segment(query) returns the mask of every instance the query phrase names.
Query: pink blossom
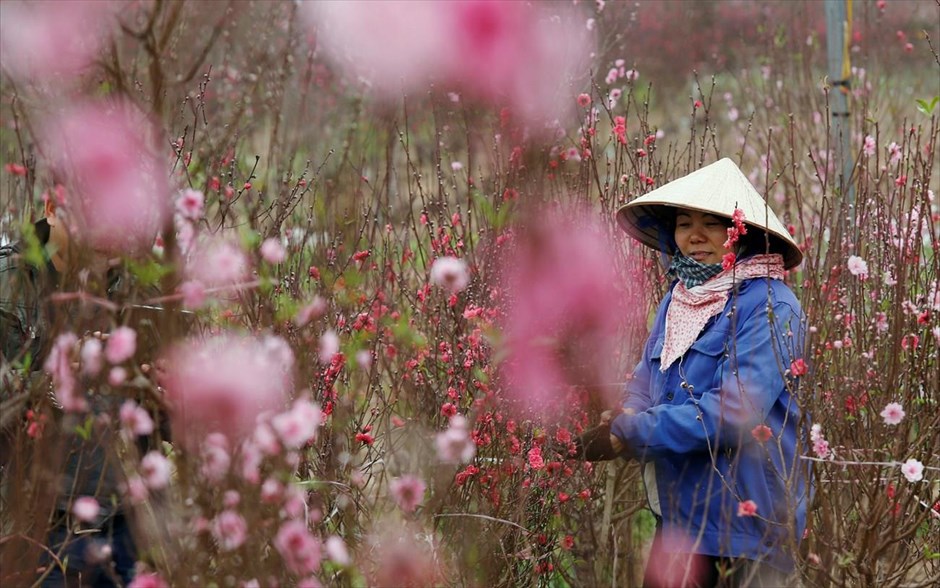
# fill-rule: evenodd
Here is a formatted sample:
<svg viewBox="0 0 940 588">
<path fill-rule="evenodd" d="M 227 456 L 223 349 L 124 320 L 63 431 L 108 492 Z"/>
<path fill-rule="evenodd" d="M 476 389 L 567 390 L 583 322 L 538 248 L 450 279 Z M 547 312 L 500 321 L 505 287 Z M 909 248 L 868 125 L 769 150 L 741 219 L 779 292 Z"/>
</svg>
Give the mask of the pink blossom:
<svg viewBox="0 0 940 588">
<path fill-rule="evenodd" d="M 321 363 L 325 364 L 329 364 L 340 349 L 340 341 L 336 332 L 331 329 L 326 331 L 321 335 L 319 343 L 318 356 Z"/>
<path fill-rule="evenodd" d="M 68 225 L 83 242 L 98 251 L 123 252 L 149 249 L 169 216 L 169 203 L 166 171 L 154 143 L 159 134 L 151 123 L 130 104 L 118 102 L 96 104 L 88 103 L 71 106 L 58 115 L 50 117 L 40 136 L 44 151 L 51 159 L 50 166 L 69 181 L 70 197 L 65 209 L 68 213 Z"/>
<path fill-rule="evenodd" d="M 830 458 L 832 456 L 828 441 L 822 436 L 821 427 L 818 423 L 811 426 L 811 440 L 814 452 L 819 458 L 824 459 Z"/>
<path fill-rule="evenodd" d="M 284 487 L 279 481 L 273 478 L 267 478 L 262 484 L 260 490 L 260 495 L 262 502 L 269 503 L 273 503 L 279 501 L 283 495 Z"/>
<path fill-rule="evenodd" d="M 751 434 L 754 439 L 760 443 L 764 443 L 768 441 L 772 438 L 773 433 L 770 427 L 761 423 L 752 429 Z"/>
<path fill-rule="evenodd" d="M 360 369 L 367 372 L 370 368 L 372 363 L 372 352 L 365 349 L 363 349 L 356 352 L 355 358 L 356 362 Z"/>
<path fill-rule="evenodd" d="M 369 553 L 374 556 L 373 565 L 369 568 L 363 570 L 367 576 L 366 585 L 377 588 L 392 588 L 446 585 L 435 554 L 436 546 L 424 530 L 398 524 L 380 529 L 375 535 L 367 538 Z"/>
<path fill-rule="evenodd" d="M 885 424 L 894 426 L 899 424 L 904 418 L 906 414 L 901 404 L 894 402 L 887 404 L 880 414 L 883 419 Z"/>
<path fill-rule="evenodd" d="M 591 103 L 591 98 L 589 94 L 585 93 L 581 93 L 577 98 L 577 104 L 582 107 L 588 107 Z"/>
<path fill-rule="evenodd" d="M 220 433 L 210 433 L 206 438 L 202 448 L 201 457 L 201 473 L 208 480 L 212 482 L 219 482 L 228 474 L 231 463 L 231 457 L 229 450 L 228 441 L 225 436 Z"/>
<path fill-rule="evenodd" d="M 317 571 L 320 567 L 321 553 L 320 541 L 310 533 L 303 522 L 296 520 L 289 520 L 281 525 L 273 541 L 275 547 L 283 558 L 287 568 L 297 575 L 302 575 Z"/>
<path fill-rule="evenodd" d="M 863 151 L 864 155 L 869 157 L 874 155 L 876 148 L 876 143 L 874 137 L 869 135 L 864 138 L 863 147 Z"/>
<path fill-rule="evenodd" d="M 277 433 L 286 447 L 290 449 L 300 449 L 309 442 L 316 439 L 317 432 L 323 421 L 323 414 L 318 405 L 302 397 L 294 402 L 291 409 L 274 417 L 271 421 L 271 425 Z"/>
<path fill-rule="evenodd" d="M 605 82 L 607 85 L 611 85 L 615 83 L 619 77 L 619 68 L 611 68 L 608 72 L 605 78 Z"/>
<path fill-rule="evenodd" d="M 468 286 L 470 279 L 470 274 L 468 266 L 464 260 L 448 256 L 437 258 L 432 264 L 430 272 L 430 282 L 452 293 L 463 291 Z"/>
<path fill-rule="evenodd" d="M 83 412 L 88 410 L 88 402 L 77 389 L 77 382 L 71 368 L 71 355 L 79 340 L 75 334 L 68 332 L 58 336 L 48 354 L 44 364 L 44 370 L 51 375 L 56 398 L 63 409 L 68 412 Z"/>
<path fill-rule="evenodd" d="M 311 302 L 300 309 L 294 319 L 294 323 L 299 327 L 303 327 L 311 321 L 320 318 L 325 314 L 328 307 L 327 302 L 322 296 L 315 296 Z"/>
<path fill-rule="evenodd" d="M 476 447 L 470 436 L 466 419 L 460 415 L 450 418 L 450 426 L 436 436 L 437 453 L 440 460 L 447 463 L 467 463 L 472 459 L 476 451 Z"/>
<path fill-rule="evenodd" d="M 848 258 L 847 262 L 847 266 L 850 273 L 862 280 L 868 279 L 868 267 L 866 261 L 859 257 L 853 255 Z"/>
<path fill-rule="evenodd" d="M 625 72 L 623 76 L 627 81 L 633 82 L 637 80 L 640 74 L 634 69 L 630 69 Z"/>
<path fill-rule="evenodd" d="M 96 338 L 90 338 L 85 340 L 82 344 L 81 352 L 82 370 L 85 374 L 93 376 L 98 374 L 101 370 L 103 366 L 102 353 L 102 345 L 100 340 Z"/>
<path fill-rule="evenodd" d="M 268 238 L 261 244 L 260 253 L 263 259 L 269 264 L 276 265 L 285 261 L 287 257 L 287 251 L 281 243 L 279 239 L 273 238 Z"/>
<path fill-rule="evenodd" d="M 191 254 L 188 258 L 185 265 L 185 273 L 189 280 L 197 280 L 209 288 L 215 288 L 235 285 L 245 280 L 250 268 L 247 257 L 237 243 L 221 237 L 201 239 L 195 243 Z"/>
<path fill-rule="evenodd" d="M 204 211 L 205 196 L 201 191 L 190 189 L 184 189 L 178 196 L 176 202 L 176 212 L 185 219 L 194 221 L 202 218 Z"/>
<path fill-rule="evenodd" d="M 137 436 L 150 435 L 154 430 L 154 423 L 147 410 L 141 407 L 134 400 L 126 400 L 120 408 L 119 416 L 122 427 L 130 437 Z"/>
<path fill-rule="evenodd" d="M 234 511 L 230 510 L 225 510 L 218 515 L 210 524 L 212 534 L 218 542 L 220 547 L 224 551 L 230 551 L 242 546 L 247 538 L 248 529 L 246 521 L 241 515 Z"/>
<path fill-rule="evenodd" d="M 141 460 L 139 468 L 141 479 L 147 487 L 153 490 L 159 490 L 165 488 L 169 485 L 171 468 L 169 460 L 157 451 L 149 451 Z"/>
<path fill-rule="evenodd" d="M 135 330 L 129 327 L 123 326 L 117 328 L 111 332 L 108 338 L 104 353 L 107 360 L 112 364 L 119 364 L 131 358 L 136 351 L 137 339 L 137 334 Z"/>
<path fill-rule="evenodd" d="M 899 162 L 902 156 L 902 151 L 900 146 L 895 142 L 893 142 L 888 145 L 888 149 L 891 165 L 895 164 Z"/>
<path fill-rule="evenodd" d="M 922 480 L 924 467 L 920 461 L 912 458 L 907 460 L 905 463 L 901 465 L 901 470 L 906 479 L 910 482 L 917 482 Z"/>
<path fill-rule="evenodd" d="M 269 423 L 265 422 L 260 422 L 256 427 L 252 439 L 253 444 L 259 450 L 266 455 L 277 455 L 281 453 L 282 447 L 277 436 Z"/>
<path fill-rule="evenodd" d="M 134 475 L 135 476 L 129 476 L 124 487 L 124 493 L 131 504 L 139 504 L 143 502 L 147 499 L 148 495 L 147 487 L 143 480 L 138 476 Z"/>
<path fill-rule="evenodd" d="M 752 500 L 746 500 L 739 503 L 738 507 L 737 516 L 740 517 L 744 517 L 755 516 L 757 513 L 757 507 L 756 503 Z"/>
<path fill-rule="evenodd" d="M 83 496 L 74 500 L 72 507 L 72 513 L 78 521 L 86 523 L 93 523 L 97 518 L 100 511 L 100 506 L 98 502 L 95 498 L 88 496 Z"/>
<path fill-rule="evenodd" d="M 108 374 L 108 382 L 111 386 L 116 387 L 123 385 L 126 382 L 128 374 L 125 368 L 119 366 L 111 368 Z"/>
<path fill-rule="evenodd" d="M 406 475 L 394 480 L 389 483 L 389 489 L 395 502 L 401 510 L 407 513 L 411 513 L 415 511 L 417 507 L 423 503 L 426 486 L 425 482 L 421 479 L 412 475 Z"/>
<path fill-rule="evenodd" d="M 168 584 L 158 574 L 152 573 L 139 573 L 134 578 L 127 586 L 127 588 L 169 588 Z"/>
<path fill-rule="evenodd" d="M 206 298 L 206 293 L 204 285 L 198 280 L 190 280 L 182 283 L 179 287 L 179 292 L 182 296 L 182 302 L 184 307 L 188 309 L 198 309 L 204 305 Z"/>
<path fill-rule="evenodd" d="M 170 408 L 171 423 L 177 440 L 189 444 L 192 440 L 197 444 L 203 435 L 212 432 L 222 432 L 232 443 L 237 443 L 253 432 L 257 415 L 267 411 L 277 411 L 282 408 L 292 385 L 293 357 L 285 343 L 276 337 L 258 338 L 230 335 L 221 335 L 204 339 L 192 339 L 176 346 L 165 355 L 167 370 L 161 379 Z"/>
<path fill-rule="evenodd" d="M 341 566 L 347 566 L 352 563 L 345 543 L 341 537 L 334 535 L 327 538 L 324 545 L 327 557 L 333 562 Z"/>
<path fill-rule="evenodd" d="M 546 465 L 543 458 L 539 447 L 535 446 L 530 449 L 527 455 L 528 459 L 528 463 L 531 468 L 535 470 L 541 469 Z"/>
<path fill-rule="evenodd" d="M 581 16 L 558 5 L 551 8 L 509 1 L 458 0 L 446 3 L 426 2 L 340 2 L 306 3 L 303 12 L 316 23 L 317 42 L 342 69 L 368 82 L 374 92 L 387 99 L 397 99 L 402 93 L 422 92 L 434 81 L 439 86 L 461 91 L 462 96 L 492 102 L 507 103 L 513 112 L 536 124 L 563 117 L 568 100 L 558 82 L 583 73 L 590 48 L 590 35 L 583 28 Z M 349 34 L 355 31 L 370 31 L 366 34 Z"/>
<path fill-rule="evenodd" d="M 625 305 L 623 301 L 643 297 L 640 290 L 641 262 L 630 253 L 625 261 L 613 255 L 621 249 L 607 239 L 608 231 L 589 217 L 578 213 L 563 215 L 541 211 L 539 223 L 517 237 L 516 244 L 500 261 L 506 280 L 506 290 L 513 293 L 512 306 L 503 326 L 508 354 L 505 365 L 511 407 L 556 419 L 571 387 L 617 380 L 616 369 L 610 361 L 622 343 L 617 338 L 618 327 L 646 321 L 637 305 Z M 635 278 L 626 279 L 614 269 L 626 266 Z M 601 400 L 604 405 L 615 402 L 613 390 L 603 390 L 612 396 Z"/>
<path fill-rule="evenodd" d="M 91 66 L 97 53 L 108 38 L 108 31 L 115 23 L 114 15 L 120 3 L 87 0 L 47 0 L 39 3 L 25 2 L 0 2 L 0 63 L 5 71 L 22 80 L 52 80 L 63 75 L 72 76 L 80 74 Z"/>
</svg>

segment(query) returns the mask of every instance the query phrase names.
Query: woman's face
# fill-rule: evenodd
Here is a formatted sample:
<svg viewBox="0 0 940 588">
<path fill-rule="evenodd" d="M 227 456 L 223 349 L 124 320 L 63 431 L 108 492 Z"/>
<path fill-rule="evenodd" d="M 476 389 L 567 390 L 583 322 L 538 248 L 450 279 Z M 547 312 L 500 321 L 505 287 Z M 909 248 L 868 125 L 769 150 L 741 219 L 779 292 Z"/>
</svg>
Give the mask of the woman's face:
<svg viewBox="0 0 940 588">
<path fill-rule="evenodd" d="M 724 255 L 730 251 L 722 245 L 728 239 L 727 226 L 719 217 L 697 211 L 679 209 L 676 214 L 676 224 L 674 237 L 677 245 L 682 254 L 705 264 L 712 264 L 721 263 Z"/>
</svg>

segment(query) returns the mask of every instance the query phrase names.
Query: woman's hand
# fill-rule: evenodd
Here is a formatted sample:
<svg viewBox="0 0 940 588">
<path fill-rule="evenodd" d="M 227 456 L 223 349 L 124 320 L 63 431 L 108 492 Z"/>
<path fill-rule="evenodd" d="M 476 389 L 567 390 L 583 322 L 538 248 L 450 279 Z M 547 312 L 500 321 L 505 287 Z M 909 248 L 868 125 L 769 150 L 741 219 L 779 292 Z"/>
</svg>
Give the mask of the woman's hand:
<svg viewBox="0 0 940 588">
<path fill-rule="evenodd" d="M 619 438 L 612 434 L 609 434 L 611 445 L 615 453 L 620 454 L 625 450 L 625 447 Z M 608 410 L 601 413 L 600 425 L 610 425 L 614 416 L 614 411 Z M 635 414 L 634 409 L 622 409 L 623 414 L 631 415 Z"/>
<path fill-rule="evenodd" d="M 625 448 L 623 444 L 617 436 L 610 434 L 609 436 L 611 445 L 615 453 L 619 454 L 623 453 Z"/>
</svg>

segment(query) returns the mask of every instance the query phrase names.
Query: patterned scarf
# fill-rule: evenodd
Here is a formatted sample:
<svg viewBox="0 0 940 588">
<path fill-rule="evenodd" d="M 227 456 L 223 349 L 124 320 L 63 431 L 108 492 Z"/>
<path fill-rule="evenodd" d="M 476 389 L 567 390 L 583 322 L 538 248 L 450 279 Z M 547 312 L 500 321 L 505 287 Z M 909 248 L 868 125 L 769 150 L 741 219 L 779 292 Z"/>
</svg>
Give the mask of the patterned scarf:
<svg viewBox="0 0 940 588">
<path fill-rule="evenodd" d="M 692 288 L 702 284 L 722 271 L 722 264 L 704 264 L 690 257 L 687 257 L 677 250 L 673 258 L 667 273 L 676 277 L 684 284 L 686 288 Z"/>
<path fill-rule="evenodd" d="M 660 371 L 665 372 L 672 363 L 686 353 L 698 337 L 710 318 L 720 313 L 726 305 L 730 290 L 737 284 L 745 280 L 757 278 L 783 279 L 784 272 L 783 257 L 779 254 L 760 254 L 742 260 L 733 267 L 720 272 L 711 279 L 700 285 L 689 288 L 680 280 L 673 289 L 671 302 L 667 310 L 665 324 L 665 338 L 661 359 Z"/>
</svg>

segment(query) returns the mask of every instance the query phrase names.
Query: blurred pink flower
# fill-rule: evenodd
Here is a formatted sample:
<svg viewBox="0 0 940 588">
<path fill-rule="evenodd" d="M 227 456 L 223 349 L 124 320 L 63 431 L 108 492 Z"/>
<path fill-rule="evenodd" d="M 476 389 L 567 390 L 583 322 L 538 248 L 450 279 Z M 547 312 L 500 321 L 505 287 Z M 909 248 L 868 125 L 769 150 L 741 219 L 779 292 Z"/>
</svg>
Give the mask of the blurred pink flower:
<svg viewBox="0 0 940 588">
<path fill-rule="evenodd" d="M 96 520 L 100 511 L 100 506 L 98 502 L 95 498 L 88 496 L 83 496 L 74 500 L 72 507 L 72 513 L 78 521 L 86 523 L 91 523 Z"/>
<path fill-rule="evenodd" d="M 220 548 L 224 551 L 230 551 L 242 546 L 247 538 L 248 531 L 247 524 L 244 518 L 236 512 L 231 510 L 224 510 L 211 522 L 210 526 L 213 537 L 218 541 Z"/>
<path fill-rule="evenodd" d="M 470 271 L 465 261 L 461 259 L 449 256 L 445 256 L 437 259 L 432 263 L 430 274 L 430 279 L 431 283 L 444 289 L 452 293 L 460 292 L 468 286 L 470 279 Z"/>
<path fill-rule="evenodd" d="M 206 298 L 205 286 L 198 280 L 190 280 L 183 283 L 179 286 L 179 293 L 181 294 L 183 306 L 187 309 L 198 309 L 204 305 Z"/>
<path fill-rule="evenodd" d="M 326 300 L 320 296 L 315 296 L 311 303 L 301 308 L 297 313 L 294 319 L 294 323 L 299 327 L 303 327 L 311 321 L 322 317 L 326 312 L 328 306 Z"/>
<path fill-rule="evenodd" d="M 306 524 L 298 520 L 288 520 L 281 525 L 273 541 L 274 545 L 282 557 L 288 569 L 299 576 L 317 571 L 320 567 L 321 553 L 320 541 L 308 531 Z"/>
<path fill-rule="evenodd" d="M 184 218 L 188 220 L 199 220 L 203 215 L 204 211 L 205 195 L 200 191 L 188 188 L 180 192 L 177 197 L 176 204 L 176 212 Z"/>
<path fill-rule="evenodd" d="M 128 501 L 132 504 L 139 504 L 145 501 L 148 496 L 147 486 L 139 476 L 134 475 L 128 477 L 123 489 Z"/>
<path fill-rule="evenodd" d="M 383 528 L 367 540 L 369 551 L 375 558 L 367 568 L 363 570 L 367 577 L 367 585 L 376 588 L 389 588 L 439 586 L 445 585 L 435 553 L 436 546 L 433 540 L 433 535 L 418 527 L 396 525 Z"/>
<path fill-rule="evenodd" d="M 150 435 L 154 430 L 154 423 L 150 415 L 147 410 L 141 407 L 133 400 L 126 400 L 120 408 L 119 417 L 122 426 L 128 437 Z"/>
<path fill-rule="evenodd" d="M 348 566 L 351 562 L 348 550 L 344 541 L 341 537 L 334 535 L 327 538 L 324 545 L 327 557 L 333 562 L 341 566 Z"/>
<path fill-rule="evenodd" d="M 77 383 L 71 367 L 71 357 L 78 340 L 75 334 L 69 332 L 58 335 L 44 362 L 44 370 L 51 375 L 56 399 L 66 412 L 83 412 L 88 410 L 88 402 L 77 388 Z"/>
<path fill-rule="evenodd" d="M 467 419 L 459 414 L 450 419 L 450 423 L 448 428 L 436 436 L 437 453 L 440 460 L 446 463 L 467 463 L 475 456 L 476 447 L 469 433 Z"/>
<path fill-rule="evenodd" d="M 171 468 L 169 460 L 157 451 L 149 451 L 141 460 L 139 468 L 139 473 L 144 484 L 150 489 L 157 490 L 165 488 L 169 485 Z"/>
<path fill-rule="evenodd" d="M 509 104 L 512 109 L 534 124 L 563 118 L 570 100 L 564 92 L 571 77 L 584 74 L 591 43 L 590 33 L 584 30 L 578 15 L 557 4 L 550 7 L 511 1 L 459 0 L 451 2 L 329 2 L 304 4 L 304 10 L 316 26 L 318 39 L 341 69 L 350 71 L 384 98 L 397 99 L 402 93 L 423 92 L 432 82 L 442 87 L 459 90 L 465 95 L 488 101 Z M 350 34 L 354 31 L 369 31 L 365 34 Z"/>
<path fill-rule="evenodd" d="M 261 244 L 260 253 L 263 259 L 269 264 L 276 265 L 285 261 L 287 257 L 287 251 L 281 243 L 279 239 L 275 238 L 268 238 Z"/>
<path fill-rule="evenodd" d="M 108 337 L 104 353 L 107 360 L 112 364 L 117 364 L 122 363 L 132 357 L 136 351 L 137 337 L 136 331 L 129 327 L 123 326 L 113 330 Z"/>
<path fill-rule="evenodd" d="M 126 382 L 127 378 L 127 370 L 122 367 L 119 366 L 111 368 L 108 374 L 108 382 L 111 386 L 116 387 L 120 386 Z"/>
<path fill-rule="evenodd" d="M 768 441 L 772 438 L 773 433 L 771 429 L 767 425 L 761 424 L 756 426 L 751 430 L 751 434 L 754 439 L 760 443 L 764 443 Z"/>
<path fill-rule="evenodd" d="M 323 413 L 317 404 L 301 397 L 295 401 L 289 410 L 275 416 L 271 421 L 271 425 L 277 433 L 285 446 L 290 449 L 300 449 L 309 442 L 316 439 L 318 429 L 323 424 Z"/>
<path fill-rule="evenodd" d="M 83 373 L 93 376 L 98 374 L 101 370 L 103 366 L 102 355 L 102 345 L 100 340 L 96 338 L 88 338 L 82 344 L 81 353 L 82 369 Z"/>
<path fill-rule="evenodd" d="M 738 507 L 737 516 L 741 517 L 748 516 L 755 516 L 757 513 L 757 507 L 756 503 L 752 500 L 746 500 L 739 503 Z"/>
<path fill-rule="evenodd" d="M 229 446 L 227 438 L 222 433 L 210 433 L 205 439 L 202 447 L 201 456 L 201 466 L 200 470 L 203 476 L 208 480 L 212 482 L 219 482 L 228 474 L 231 463 L 231 456 L 229 452 Z"/>
<path fill-rule="evenodd" d="M 136 575 L 132 581 L 127 586 L 127 588 L 169 588 L 168 584 L 158 574 L 152 573 L 141 573 Z"/>
<path fill-rule="evenodd" d="M 605 385 L 617 380 L 617 371 L 611 360 L 623 342 L 617 340 L 618 328 L 640 323 L 640 305 L 625 305 L 623 301 L 644 299 L 637 285 L 642 282 L 642 276 L 620 276 L 616 268 L 625 266 L 632 272 L 640 272 L 640 265 L 630 258 L 620 259 L 614 254 L 619 248 L 607 238 L 608 231 L 586 214 L 568 212 L 564 215 L 542 210 L 538 223 L 518 236 L 512 249 L 502 260 L 510 301 L 503 326 L 507 351 L 505 366 L 509 396 L 522 408 L 553 419 L 573 388 L 582 387 L 602 396 L 601 405 L 614 405 L 618 387 Z"/>
<path fill-rule="evenodd" d="M 860 257 L 852 255 L 847 259 L 847 268 L 852 275 L 857 277 L 861 280 L 867 279 L 869 275 L 866 261 Z"/>
<path fill-rule="evenodd" d="M 65 108 L 62 112 L 49 118 L 40 135 L 42 151 L 49 159 L 52 168 L 67 178 L 71 189 L 67 206 L 69 226 L 83 243 L 98 251 L 122 253 L 150 248 L 169 215 L 169 191 L 167 185 L 167 171 L 154 145 L 158 132 L 153 124 L 129 103 L 109 102 L 105 103 L 82 103 Z"/>
<path fill-rule="evenodd" d="M 232 335 L 220 335 L 206 339 L 193 339 L 176 346 L 165 356 L 167 369 L 161 380 L 170 409 L 171 422 L 178 440 L 193 447 L 206 433 L 221 432 L 235 445 L 254 431 L 257 415 L 267 411 L 277 412 L 283 408 L 292 385 L 293 358 L 289 347 L 277 337 L 257 338 Z"/>
<path fill-rule="evenodd" d="M 406 475 L 394 480 L 389 483 L 389 490 L 395 502 L 401 510 L 407 513 L 412 513 L 423 502 L 426 485 L 423 480 L 413 475 Z"/>
<path fill-rule="evenodd" d="M 906 414 L 902 406 L 898 403 L 893 402 L 886 405 L 884 409 L 881 411 L 880 415 L 883 419 L 885 424 L 890 425 L 898 425 L 904 418 Z"/>
<path fill-rule="evenodd" d="M 869 135 L 864 138 L 863 145 L 863 151 L 864 155 L 869 157 L 874 155 L 876 150 L 876 143 L 874 137 Z"/>
<path fill-rule="evenodd" d="M 887 147 L 891 164 L 895 164 L 901 160 L 902 154 L 902 149 L 896 142 L 892 142 Z"/>
<path fill-rule="evenodd" d="M 41 80 L 59 78 L 55 81 L 61 83 L 61 77 L 80 74 L 92 64 L 99 50 L 107 40 L 109 33 L 108 29 L 115 24 L 114 14 L 121 4 L 100 0 L 46 0 L 42 2 L 20 2 L 8 0 L 0 3 L 0 62 L 4 70 L 19 79 Z"/>
<path fill-rule="evenodd" d="M 917 482 L 922 480 L 924 467 L 922 463 L 915 459 L 908 459 L 905 463 L 901 465 L 901 470 L 906 479 L 910 482 Z"/>
<path fill-rule="evenodd" d="M 202 238 L 194 244 L 192 253 L 187 260 L 185 274 L 191 280 L 197 280 L 207 288 L 214 288 L 234 285 L 245 280 L 250 268 L 248 260 L 245 254 L 237 243 L 222 237 Z"/>
<path fill-rule="evenodd" d="M 318 356 L 321 363 L 325 364 L 329 364 L 340 349 L 340 341 L 336 332 L 331 329 L 322 334 L 319 341 Z"/>
</svg>

